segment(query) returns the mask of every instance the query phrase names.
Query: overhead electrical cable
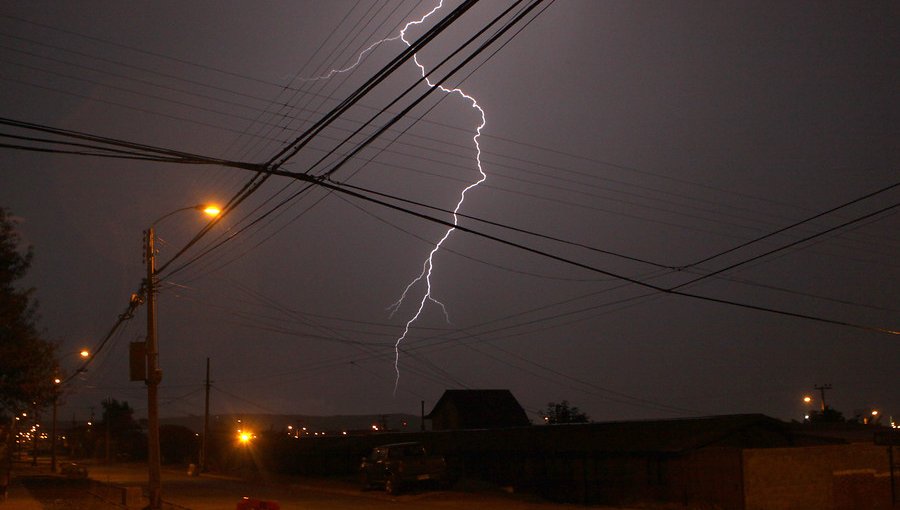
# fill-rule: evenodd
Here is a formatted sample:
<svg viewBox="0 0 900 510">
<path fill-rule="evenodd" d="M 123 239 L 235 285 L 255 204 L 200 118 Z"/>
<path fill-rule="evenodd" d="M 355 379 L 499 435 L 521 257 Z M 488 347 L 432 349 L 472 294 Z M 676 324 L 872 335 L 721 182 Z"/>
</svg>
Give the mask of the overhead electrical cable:
<svg viewBox="0 0 900 510">
<path fill-rule="evenodd" d="M 94 361 L 97 355 L 101 353 L 106 345 L 124 323 L 132 318 L 135 310 L 142 302 L 138 297 L 144 293 L 145 289 L 142 287 L 137 293 L 132 295 L 132 298 L 126 308 L 118 317 L 116 321 L 107 333 L 93 349 L 89 350 L 89 355 L 72 374 L 63 380 L 61 384 L 65 385 L 80 373 L 85 371 Z"/>
<path fill-rule="evenodd" d="M 464 232 L 488 239 L 566 264 L 602 274 L 665 294 L 675 295 L 689 298 L 791 317 L 855 328 L 869 331 L 894 335 L 900 335 L 900 331 L 882 327 L 869 326 L 850 322 L 805 314 L 709 296 L 701 295 L 663 287 L 652 284 L 576 261 L 489 234 L 477 231 L 463 226 L 455 225 L 448 221 L 404 208 L 342 187 L 326 180 L 302 174 L 294 174 L 295 178 L 317 183 L 322 186 L 348 195 L 449 227 L 455 227 Z"/>
<path fill-rule="evenodd" d="M 25 149 L 22 147 L 17 147 L 17 146 L 14 148 L 22 148 Z M 27 148 L 26 150 L 28 150 Z M 36 148 L 35 150 L 37 150 Z"/>
<path fill-rule="evenodd" d="M 900 203 L 893 204 L 845 222 L 822 231 L 805 237 L 784 245 L 722 268 L 671 288 L 673 290 L 685 287 L 735 268 L 740 266 L 809 241 L 816 238 L 868 219 L 873 218 L 900 207 Z"/>
<path fill-rule="evenodd" d="M 137 147 L 143 150 L 159 150 L 149 146 L 138 144 L 103 138 L 67 130 L 61 130 L 54 128 L 16 121 L 9 119 L 0 118 L 0 124 L 5 124 L 10 125 L 70 136 L 78 138 L 93 140 L 98 140 L 108 143 L 129 147 Z M 188 155 L 181 151 L 160 151 L 169 154 L 176 154 L 180 156 L 198 160 L 209 159 L 194 155 Z M 253 168 L 253 164 L 231 162 L 215 161 L 215 164 L 222 164 L 231 165 L 242 168 Z M 282 173 L 286 175 L 297 178 L 299 174 L 287 173 Z M 895 333 L 894 332 L 880 328 L 874 328 L 879 331 Z M 850 221 L 845 224 L 855 223 L 855 221 Z M 884 189 L 893 188 L 896 184 Z M 468 231 L 464 227 L 460 227 L 465 231 Z M 865 326 L 864 329 L 872 329 Z M 821 215 L 816 215 L 813 217 L 818 217 Z M 832 228 L 830 231 L 837 230 Z M 858 200 L 856 200 L 850 203 L 854 203 Z"/>
<path fill-rule="evenodd" d="M 434 26 L 377 72 L 355 91 L 342 101 L 339 105 L 302 133 L 286 146 L 267 161 L 266 166 L 279 167 L 295 155 L 318 133 L 367 93 L 412 57 L 418 51 L 442 32 L 475 4 L 479 0 L 466 0 L 444 18 L 437 22 Z"/>
<path fill-rule="evenodd" d="M 331 111 L 300 135 L 291 143 L 268 160 L 265 164 L 266 168 L 265 176 L 259 180 L 263 181 L 273 174 L 284 164 L 299 152 L 308 142 L 345 111 L 401 65 L 414 56 L 416 52 L 429 42 L 474 5 L 477 0 L 470 0 L 463 3 L 437 23 L 422 36 L 410 45 L 401 53 Z M 187 246 L 174 256 L 177 257 L 194 243 L 189 242 Z M 485 49 L 487 43 L 475 52 Z M 419 99 L 425 98 L 431 90 L 431 89 Z M 188 265 L 184 264 L 177 269 L 181 270 Z M 370 141 L 376 138 L 377 134 L 370 137 Z M 415 82 L 418 83 L 425 79 L 424 77 Z M 543 0 L 539 0 L 532 5 L 536 5 Z M 499 34 L 490 40 L 496 40 Z M 518 0 L 516 5 L 525 0 Z M 466 42 L 463 47 L 470 43 Z M 282 201 L 279 206 L 284 205 Z"/>
<path fill-rule="evenodd" d="M 497 23 L 524 0 L 518 0 L 504 11 L 495 17 L 467 40 L 461 44 L 428 72 L 418 79 L 399 94 L 389 103 L 364 122 L 344 140 L 348 143 L 366 127 L 374 123 L 377 118 L 400 101 L 408 94 L 423 83 L 429 83 L 428 78 L 434 73 Z M 319 175 L 330 175 L 348 160 L 355 156 L 359 151 L 379 136 L 420 102 L 428 96 L 456 70 L 454 70 L 443 79 L 430 87 L 407 107 L 399 113 L 394 115 L 391 121 L 381 127 L 374 133 L 367 135 L 367 142 L 358 144 L 354 149 L 343 155 L 342 161 Z M 312 164 L 306 173 L 312 173 L 313 169 L 337 151 L 344 142 L 336 146 L 316 162 Z M 482 51 L 483 47 L 475 50 L 457 69 L 463 66 Z M 509 23 L 516 23 L 516 19 Z M 492 40 L 485 44 L 489 44 Z"/>
<path fill-rule="evenodd" d="M 371 143 L 401 119 L 416 106 L 436 90 L 453 75 L 466 65 L 518 23 L 545 0 L 534 0 L 527 7 L 523 9 L 512 19 L 485 41 L 440 79 L 436 80 L 427 90 L 384 124 L 362 142 L 335 164 L 319 175 L 321 177 L 329 177 L 360 151 Z M 463 48 L 468 45 L 514 7 L 524 0 L 519 0 L 474 36 L 461 45 L 459 49 L 443 60 L 417 81 L 417 84 L 424 81 L 439 68 Z M 409 88 L 404 94 L 413 88 Z"/>
<path fill-rule="evenodd" d="M 697 266 L 777 235 L 850 206 L 891 190 L 900 186 L 900 181 L 881 188 L 857 198 L 813 215 L 757 238 L 751 240 L 715 254 L 706 257 L 690 264 L 678 268 L 679 270 Z M 868 217 L 866 216 L 840 225 L 831 229 L 821 232 L 812 236 L 806 237 L 776 251 L 801 243 L 824 234 L 844 227 Z M 732 268 L 733 266 L 729 267 L 704 276 L 704 278 L 717 274 Z"/>
<path fill-rule="evenodd" d="M 57 27 L 14 16 L 5 15 L 1 17 L 71 35 L 93 41 L 172 61 L 222 73 L 247 80 L 255 81 L 283 89 L 301 91 L 291 87 L 222 69 L 213 67 L 158 53 L 148 51 L 142 48 L 131 46 Z M 666 175 L 645 171 L 632 167 L 606 161 L 602 161 L 571 153 L 561 150 L 523 142 L 485 133 L 485 137 L 525 146 L 552 153 L 582 160 L 589 161 L 624 170 L 648 175 L 657 178 L 663 178 L 694 186 L 699 186 L 725 193 L 733 194 L 756 200 L 764 200 L 777 205 L 797 207 L 796 206 L 742 193 L 737 193 L 712 186 L 676 178 Z M 67 48 L 48 44 L 44 41 L 39 41 L 15 36 L 8 34 L 2 34 L 9 37 L 53 48 L 62 51 L 72 51 Z M 112 61 L 106 60 L 117 65 L 130 66 L 145 72 L 159 74 L 158 71 L 142 68 L 120 61 Z M 431 120 L 424 120 L 426 122 L 455 129 L 463 129 Z M 169 78 L 185 81 L 182 75 L 164 75 Z M 244 94 L 240 91 L 222 88 L 221 90 L 235 94 Z M 192 82 L 197 85 L 214 88 L 214 86 L 203 82 Z M 21 52 L 20 48 L 5 47 L 8 49 Z M 96 59 L 100 57 L 86 54 L 81 55 Z M 53 59 L 50 57 L 38 56 L 42 58 Z M 489 150 L 484 154 L 492 154 Z M 590 178 L 598 178 L 591 174 Z"/>
<path fill-rule="evenodd" d="M 539 0 L 520 10 L 512 21 L 508 22 L 505 26 L 500 29 L 460 64 L 436 84 L 439 85 L 492 43 L 523 18 L 534 8 L 544 0 Z M 408 111 L 431 93 L 435 87 L 429 87 L 428 91 L 422 95 L 416 100 L 403 112 L 394 117 L 389 123 L 384 126 L 377 132 L 369 136 L 367 140 L 358 145 L 356 149 L 349 154 L 345 155 L 344 159 L 324 174 L 331 174 L 352 157 L 360 150 L 374 140 Z M 474 36 L 460 46 L 458 50 L 442 61 L 432 72 L 442 65 L 482 34 L 524 0 L 520 0 L 508 9 L 495 18 L 491 23 L 482 29 Z M 299 143 L 291 152 L 286 152 L 284 157 L 278 163 L 271 166 L 269 172 L 276 168 L 281 166 L 300 150 L 307 141 Z M 429 73 L 420 79 L 399 96 L 391 105 L 395 103 L 401 97 L 413 89 L 414 86 L 426 80 L 431 73 Z M 270 160 L 269 165 L 281 156 L 281 152 Z M 417 43 L 413 43 L 408 49 L 411 49 Z M 372 118 L 373 121 L 378 115 Z M 323 157 L 319 162 L 324 161 Z M 303 138 L 303 135 L 297 139 Z"/>
<path fill-rule="evenodd" d="M 273 135 L 274 127 L 280 127 L 282 135 L 288 130 L 291 120 L 295 120 L 284 113 L 286 109 L 294 109 L 291 105 L 301 93 L 305 97 L 317 96 L 314 84 L 306 89 L 291 87 L 312 61 L 332 38 L 338 34 L 338 30 L 332 30 L 315 51 L 297 71 L 295 75 L 279 93 L 279 97 L 286 92 L 293 92 L 293 94 L 282 102 L 273 102 L 272 104 L 279 107 L 278 111 L 272 113 L 272 117 L 276 119 L 281 118 L 289 120 L 284 126 L 279 123 L 274 124 L 270 123 L 258 124 L 257 134 L 263 134 L 263 137 L 257 137 L 247 138 L 247 143 L 255 139 L 257 143 L 253 145 L 244 144 L 241 150 L 241 156 L 254 157 L 262 152 L 270 144 L 260 145 L 261 141 Z M 347 30 L 343 40 L 334 47 L 325 59 L 326 64 L 338 49 L 357 29 L 362 20 L 371 19 L 370 14 L 372 10 L 377 4 L 372 3 L 351 28 Z M 349 17 L 359 3 L 357 3 L 345 14 L 338 26 L 340 27 Z M 266 124 L 269 128 L 263 133 Z"/>
</svg>

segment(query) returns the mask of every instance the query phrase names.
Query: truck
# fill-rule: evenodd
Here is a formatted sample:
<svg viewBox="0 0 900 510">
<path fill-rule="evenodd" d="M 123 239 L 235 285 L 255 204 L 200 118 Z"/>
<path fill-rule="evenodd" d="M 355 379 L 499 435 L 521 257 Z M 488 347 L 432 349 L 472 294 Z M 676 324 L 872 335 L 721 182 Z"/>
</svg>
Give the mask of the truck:
<svg viewBox="0 0 900 510">
<path fill-rule="evenodd" d="M 368 457 L 363 457 L 360 467 L 360 479 L 364 490 L 377 486 L 383 487 L 388 494 L 397 494 L 410 486 L 428 483 L 443 486 L 449 485 L 449 477 L 445 459 L 441 456 L 428 454 L 423 444 L 416 442 L 407 442 L 382 445 L 374 448 Z"/>
</svg>

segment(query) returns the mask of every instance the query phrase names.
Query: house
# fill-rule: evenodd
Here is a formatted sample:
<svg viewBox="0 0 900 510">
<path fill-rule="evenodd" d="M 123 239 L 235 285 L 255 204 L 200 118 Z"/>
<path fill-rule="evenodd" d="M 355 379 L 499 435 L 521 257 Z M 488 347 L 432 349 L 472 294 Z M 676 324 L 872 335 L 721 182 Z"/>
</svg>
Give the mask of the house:
<svg viewBox="0 0 900 510">
<path fill-rule="evenodd" d="M 530 422 L 524 410 L 509 390 L 446 390 L 431 412 L 425 418 L 431 420 L 433 430 L 490 429 L 529 426 Z"/>
<path fill-rule="evenodd" d="M 435 449 L 467 477 L 488 480 L 520 490 L 538 493 L 555 500 L 586 504 L 637 506 L 662 503 L 729 510 L 809 510 L 866 510 L 890 508 L 890 468 L 887 447 L 870 443 L 848 443 L 845 439 L 810 435 L 782 421 L 757 414 L 676 419 L 539 426 L 501 429 L 444 431 L 430 436 Z"/>
</svg>

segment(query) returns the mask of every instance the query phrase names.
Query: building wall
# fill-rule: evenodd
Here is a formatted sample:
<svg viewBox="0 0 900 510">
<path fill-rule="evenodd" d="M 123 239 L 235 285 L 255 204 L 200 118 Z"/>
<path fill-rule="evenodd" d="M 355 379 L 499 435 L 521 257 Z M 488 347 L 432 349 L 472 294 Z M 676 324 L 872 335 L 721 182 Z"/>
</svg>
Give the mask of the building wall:
<svg viewBox="0 0 900 510">
<path fill-rule="evenodd" d="M 686 505 L 703 504 L 711 504 L 718 508 L 730 510 L 744 510 L 742 449 L 730 447 L 708 447 L 669 460 L 666 486 L 668 493 L 662 494 L 659 499 Z"/>
<path fill-rule="evenodd" d="M 857 492 L 868 493 L 871 489 L 861 488 L 860 484 L 868 483 L 869 478 L 857 476 L 863 470 L 870 470 L 872 479 L 889 471 L 887 447 L 856 443 L 855 444 L 793 448 L 749 449 L 744 451 L 745 510 L 849 510 L 857 508 L 866 510 L 880 506 L 867 496 L 862 498 L 853 495 Z M 888 476 L 879 476 L 883 483 L 889 483 Z M 879 491 L 879 499 L 883 498 L 883 491 Z"/>
</svg>

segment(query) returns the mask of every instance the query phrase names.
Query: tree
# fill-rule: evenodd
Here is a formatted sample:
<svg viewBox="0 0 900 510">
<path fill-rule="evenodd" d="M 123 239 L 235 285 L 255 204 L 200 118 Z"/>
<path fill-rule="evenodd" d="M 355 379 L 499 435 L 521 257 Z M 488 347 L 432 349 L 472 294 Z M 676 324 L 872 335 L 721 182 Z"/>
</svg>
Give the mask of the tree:
<svg viewBox="0 0 900 510">
<path fill-rule="evenodd" d="M 8 480 L 12 462 L 16 417 L 26 409 L 46 406 L 52 401 L 56 388 L 53 380 L 57 367 L 54 345 L 42 339 L 37 327 L 37 305 L 33 298 L 34 288 L 18 289 L 15 284 L 28 272 L 34 252 L 30 246 L 20 253 L 20 239 L 12 219 L 5 208 L 0 207 L 0 414 L 8 424 L 5 428 L 0 424 L 0 459 L 4 460 L 5 467 L 0 474 L 0 480 Z"/>
<path fill-rule="evenodd" d="M 186 464 L 196 461 L 199 451 L 199 440 L 197 435 L 190 429 L 186 427 L 178 425 L 160 425 L 160 446 L 162 462 L 166 464 Z"/>
<path fill-rule="evenodd" d="M 559 403 L 550 402 L 544 413 L 546 423 L 550 424 L 573 423 L 588 423 L 591 419 L 576 406 L 570 406 L 566 399 Z"/>
<path fill-rule="evenodd" d="M 826 405 L 824 411 L 811 411 L 809 414 L 809 423 L 844 423 L 847 421 L 841 412 Z"/>
<path fill-rule="evenodd" d="M 95 448 L 95 456 L 105 452 L 107 437 L 109 441 L 110 457 L 122 459 L 130 459 L 143 458 L 145 454 L 146 438 L 141 432 L 138 423 L 133 419 L 134 411 L 127 402 L 120 402 L 115 399 L 107 399 L 102 402 L 103 411 L 102 422 L 96 427 L 97 443 L 104 442 L 104 447 L 99 451 Z"/>
<path fill-rule="evenodd" d="M 50 404 L 55 388 L 53 380 L 57 367 L 55 356 L 55 345 L 41 338 L 37 325 L 37 307 L 33 288 L 20 289 L 16 287 L 17 281 L 24 277 L 30 267 L 34 252 L 30 246 L 20 253 L 20 239 L 13 220 L 5 208 L 0 207 L 0 408 L 15 416 L 24 409 Z"/>
</svg>

